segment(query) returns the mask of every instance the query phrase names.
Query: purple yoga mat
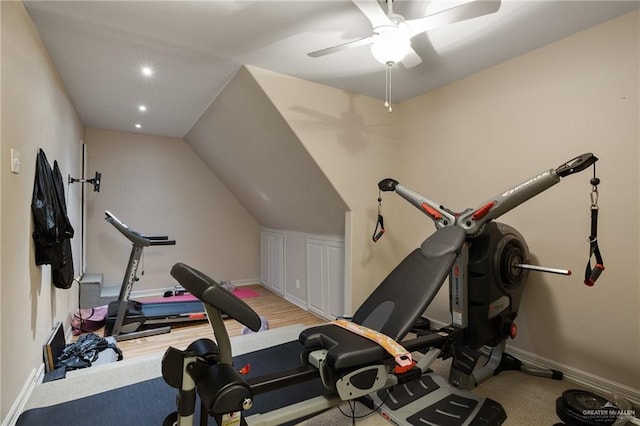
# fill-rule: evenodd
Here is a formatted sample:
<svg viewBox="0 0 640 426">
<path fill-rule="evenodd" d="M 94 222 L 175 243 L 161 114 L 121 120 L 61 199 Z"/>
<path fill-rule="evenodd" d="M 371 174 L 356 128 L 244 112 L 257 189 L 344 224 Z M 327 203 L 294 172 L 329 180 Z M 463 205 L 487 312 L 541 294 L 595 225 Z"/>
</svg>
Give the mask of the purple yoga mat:
<svg viewBox="0 0 640 426">
<path fill-rule="evenodd" d="M 147 298 L 141 299 L 142 302 L 147 303 L 177 302 L 186 301 L 194 301 L 198 300 L 196 297 L 190 294 L 176 296 L 166 297 Z M 232 293 L 241 299 L 245 299 L 249 298 L 258 297 L 259 295 L 256 291 L 250 288 L 236 288 Z"/>
</svg>

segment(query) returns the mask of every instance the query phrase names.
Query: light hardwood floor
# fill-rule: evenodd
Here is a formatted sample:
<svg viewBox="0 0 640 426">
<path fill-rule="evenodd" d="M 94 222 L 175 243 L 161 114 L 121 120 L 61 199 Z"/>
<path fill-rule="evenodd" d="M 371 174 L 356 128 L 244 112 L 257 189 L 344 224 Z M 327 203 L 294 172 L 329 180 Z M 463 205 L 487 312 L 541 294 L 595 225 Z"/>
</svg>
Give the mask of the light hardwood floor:
<svg viewBox="0 0 640 426">
<path fill-rule="evenodd" d="M 260 315 L 268 320 L 270 329 L 296 324 L 310 326 L 324 323 L 328 321 L 287 301 L 283 298 L 260 285 L 256 284 L 245 287 L 255 290 L 260 296 L 243 300 Z M 118 342 L 118 346 L 123 352 L 124 359 L 130 359 L 148 354 L 161 352 L 171 345 L 182 350 L 192 342 L 200 338 L 213 338 L 213 334 L 209 323 L 205 321 L 183 326 L 173 327 L 170 333 Z M 229 336 L 237 336 L 241 334 L 242 325 L 234 320 L 226 318 L 225 323 Z M 104 330 L 99 330 L 95 334 L 102 335 Z"/>
</svg>

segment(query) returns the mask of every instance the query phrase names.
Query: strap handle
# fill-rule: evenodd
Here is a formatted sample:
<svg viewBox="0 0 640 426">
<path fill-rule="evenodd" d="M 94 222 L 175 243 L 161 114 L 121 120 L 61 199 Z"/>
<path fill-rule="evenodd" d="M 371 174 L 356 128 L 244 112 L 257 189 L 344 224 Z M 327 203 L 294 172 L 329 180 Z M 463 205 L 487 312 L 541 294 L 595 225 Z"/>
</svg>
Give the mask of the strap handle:
<svg viewBox="0 0 640 426">
<path fill-rule="evenodd" d="M 378 201 L 378 205 L 377 222 L 372 237 L 373 242 L 377 242 L 382 236 L 385 232 L 384 224 L 384 220 L 381 211 L 381 200 L 382 202 L 381 196 L 380 189 L 379 194 L 377 201 Z"/>
<path fill-rule="evenodd" d="M 378 217 L 376 227 L 373 234 L 372 238 L 373 242 L 377 242 L 382 236 L 385 232 L 383 216 L 379 213 L 378 212 Z"/>
<path fill-rule="evenodd" d="M 585 270 L 584 284 L 592 287 L 605 269 L 604 263 L 598 244 L 597 232 L 598 214 L 599 207 L 598 204 L 598 190 L 597 186 L 600 182 L 600 179 L 596 177 L 596 167 L 594 162 L 593 167 L 593 177 L 590 181 L 592 186 L 591 197 L 591 230 L 589 238 L 589 258 Z M 595 258 L 595 264 L 591 267 L 591 262 L 592 258 Z"/>
</svg>

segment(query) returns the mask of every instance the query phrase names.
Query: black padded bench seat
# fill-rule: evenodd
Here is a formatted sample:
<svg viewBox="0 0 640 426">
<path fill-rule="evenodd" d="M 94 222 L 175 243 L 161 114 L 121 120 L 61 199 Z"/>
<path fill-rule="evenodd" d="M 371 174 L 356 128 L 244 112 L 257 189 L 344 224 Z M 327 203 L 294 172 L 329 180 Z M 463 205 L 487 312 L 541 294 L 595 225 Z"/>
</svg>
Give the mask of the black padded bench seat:
<svg viewBox="0 0 640 426">
<path fill-rule="evenodd" d="M 398 265 L 365 301 L 353 316 L 352 321 L 386 335 L 400 342 L 436 295 L 449 273 L 466 236 L 464 230 L 458 227 L 446 227 L 438 230 L 424 241 L 419 249 L 414 250 Z M 327 367 L 334 370 L 347 370 L 366 365 L 380 363 L 389 357 L 384 348 L 368 339 L 333 324 L 326 324 L 304 330 L 299 336 L 299 340 L 307 350 L 323 349 L 327 350 L 325 361 Z"/>
<path fill-rule="evenodd" d="M 331 324 L 327 324 L 310 328 L 303 331 L 300 335 L 299 339 L 307 349 L 311 350 L 321 348 L 328 350 L 325 360 L 330 367 L 337 370 L 348 369 L 361 366 L 381 363 L 384 359 L 389 357 L 384 348 L 376 343 L 339 326 Z"/>
</svg>

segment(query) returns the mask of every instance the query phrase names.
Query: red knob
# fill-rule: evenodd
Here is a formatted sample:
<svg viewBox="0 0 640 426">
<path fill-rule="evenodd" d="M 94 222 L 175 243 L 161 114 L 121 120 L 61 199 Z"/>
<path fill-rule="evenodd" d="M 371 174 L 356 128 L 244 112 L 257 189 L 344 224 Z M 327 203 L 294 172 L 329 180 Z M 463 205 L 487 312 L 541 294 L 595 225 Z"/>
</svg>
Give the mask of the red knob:
<svg viewBox="0 0 640 426">
<path fill-rule="evenodd" d="M 517 327 L 515 323 L 512 323 L 510 327 L 510 329 L 509 336 L 513 339 L 516 337 L 517 333 Z"/>
</svg>

